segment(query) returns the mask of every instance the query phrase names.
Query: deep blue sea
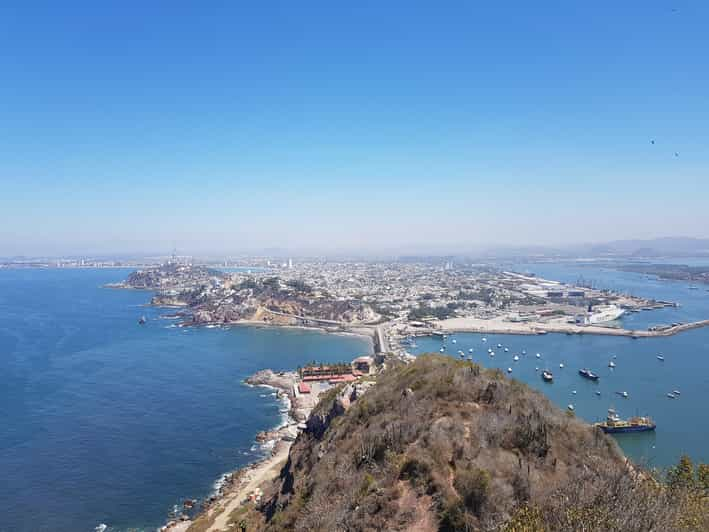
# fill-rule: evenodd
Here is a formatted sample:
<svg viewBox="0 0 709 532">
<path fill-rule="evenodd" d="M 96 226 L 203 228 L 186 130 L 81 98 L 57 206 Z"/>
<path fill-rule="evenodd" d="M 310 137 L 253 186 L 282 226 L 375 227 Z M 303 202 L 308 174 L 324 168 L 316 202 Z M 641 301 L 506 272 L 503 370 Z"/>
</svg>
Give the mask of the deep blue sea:
<svg viewBox="0 0 709 532">
<path fill-rule="evenodd" d="M 468 356 L 472 347 L 474 360 L 486 366 L 512 370 L 509 376 L 520 380 L 543 392 L 563 409 L 572 403 L 576 414 L 591 422 L 604 420 L 609 407 L 614 407 L 621 416 L 650 415 L 658 425 L 654 433 L 614 435 L 626 453 L 635 460 L 649 466 L 663 468 L 676 462 L 682 453 L 709 464 L 709 410 L 706 405 L 709 389 L 709 327 L 669 337 L 637 339 L 606 336 L 551 334 L 538 336 L 455 334 L 446 343 L 446 353 L 456 357 L 460 349 Z M 679 303 L 680 307 L 628 314 L 619 321 L 623 327 L 643 329 L 650 325 L 680 321 L 684 322 L 709 319 L 709 285 L 701 285 L 693 291 L 688 283 L 661 280 L 638 274 L 567 264 L 519 264 L 506 267 L 521 272 L 532 272 L 543 278 L 575 282 L 581 277 L 593 281 L 596 286 Z M 438 352 L 442 344 L 440 339 L 420 338 L 411 353 Z M 601 376 L 597 383 L 584 379 L 577 373 L 580 368 L 589 368 Z M 553 384 L 543 382 L 539 373 L 547 368 L 555 374 Z M 666 396 L 677 389 L 682 394 L 673 400 Z M 627 400 L 615 392 L 628 391 Z M 494 349 L 495 357 L 489 357 L 488 348 Z M 613 370 L 608 365 L 612 359 L 617 364 Z M 515 353 L 521 358 L 517 363 L 513 359 Z M 661 353 L 665 361 L 656 359 Z"/>
<path fill-rule="evenodd" d="M 242 379 L 264 367 L 287 370 L 312 360 L 332 361 L 347 360 L 372 350 L 366 338 L 322 334 L 310 331 L 245 327 L 218 329 L 171 327 L 172 321 L 160 318 L 161 310 L 142 307 L 150 298 L 149 292 L 103 289 L 103 284 L 124 279 L 130 270 L 24 270 L 0 270 L 0 500 L 4 501 L 0 531 L 91 532 L 98 523 L 107 523 L 110 531 L 152 530 L 163 524 L 169 510 L 185 498 L 208 496 L 220 474 L 258 459 L 263 451 L 253 445 L 255 433 L 281 423 L 280 405 L 267 389 L 244 386 Z M 142 314 L 150 320 L 142 327 L 136 323 Z"/>
</svg>

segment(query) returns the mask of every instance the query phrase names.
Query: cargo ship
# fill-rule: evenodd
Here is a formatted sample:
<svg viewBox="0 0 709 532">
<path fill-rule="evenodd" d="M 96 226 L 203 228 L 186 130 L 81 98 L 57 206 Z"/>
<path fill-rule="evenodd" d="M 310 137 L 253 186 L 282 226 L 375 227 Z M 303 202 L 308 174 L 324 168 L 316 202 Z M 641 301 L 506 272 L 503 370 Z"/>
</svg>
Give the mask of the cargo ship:
<svg viewBox="0 0 709 532">
<path fill-rule="evenodd" d="M 606 433 L 619 433 L 638 432 L 651 431 L 655 430 L 656 425 L 650 417 L 632 417 L 626 420 L 621 419 L 613 409 L 609 409 L 609 413 L 605 422 L 598 422 L 594 424 Z"/>
</svg>

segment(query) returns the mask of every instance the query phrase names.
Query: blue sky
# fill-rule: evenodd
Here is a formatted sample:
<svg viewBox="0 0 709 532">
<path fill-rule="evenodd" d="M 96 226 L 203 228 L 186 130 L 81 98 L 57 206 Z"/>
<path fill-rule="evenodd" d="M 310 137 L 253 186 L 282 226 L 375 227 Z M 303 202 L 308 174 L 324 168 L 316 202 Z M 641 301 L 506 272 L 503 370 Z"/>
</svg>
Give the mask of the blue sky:
<svg viewBox="0 0 709 532">
<path fill-rule="evenodd" d="M 0 255 L 170 251 L 235 253 L 277 247 L 305 252 L 462 250 L 489 244 L 554 244 L 674 235 L 709 237 L 709 3 L 676 0 L 612 2 L 339 2 L 2 2 L 0 12 Z"/>
</svg>

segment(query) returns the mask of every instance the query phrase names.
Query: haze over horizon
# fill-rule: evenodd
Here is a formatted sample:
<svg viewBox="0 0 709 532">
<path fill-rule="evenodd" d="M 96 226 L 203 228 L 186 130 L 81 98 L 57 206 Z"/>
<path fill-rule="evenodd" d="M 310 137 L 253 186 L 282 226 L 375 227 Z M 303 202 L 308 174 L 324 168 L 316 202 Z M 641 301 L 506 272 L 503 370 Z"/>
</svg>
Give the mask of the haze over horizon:
<svg viewBox="0 0 709 532">
<path fill-rule="evenodd" d="M 0 8 L 0 67 L 5 75 L 0 88 L 0 256 L 169 252 L 175 246 L 194 254 L 283 248 L 335 253 L 479 248 L 494 245 L 564 245 L 675 235 L 709 238 L 708 179 L 709 68 L 707 64 L 709 5 L 698 1 L 576 4 L 505 2 L 503 6 L 475 6 L 470 3 L 366 2 L 350 6 L 319 2 L 241 5 L 130 1 L 112 5 L 83 2 L 60 4 L 4 3 Z"/>
</svg>

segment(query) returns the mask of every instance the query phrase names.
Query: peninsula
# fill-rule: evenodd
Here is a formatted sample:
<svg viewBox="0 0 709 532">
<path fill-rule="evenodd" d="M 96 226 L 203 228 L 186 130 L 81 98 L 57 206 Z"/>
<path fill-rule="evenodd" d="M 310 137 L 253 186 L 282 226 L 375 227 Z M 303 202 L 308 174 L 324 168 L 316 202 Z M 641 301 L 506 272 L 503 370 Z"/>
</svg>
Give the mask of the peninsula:
<svg viewBox="0 0 709 532">
<path fill-rule="evenodd" d="M 424 262 L 349 262 L 311 261 L 283 267 L 231 272 L 185 263 L 172 262 L 134 272 L 124 281 L 109 286 L 116 288 L 154 290 L 151 305 L 171 308 L 182 326 L 250 324 L 285 326 L 316 327 L 331 331 L 360 333 L 373 338 L 375 353 L 396 350 L 403 340 L 412 336 L 454 332 L 521 334 L 553 333 L 619 335 L 640 338 L 672 335 L 687 330 L 709 325 L 709 320 L 686 323 L 666 323 L 639 330 L 623 329 L 617 319 L 623 314 L 676 306 L 673 302 L 659 301 L 607 290 L 569 284 L 483 265 L 432 264 Z"/>
</svg>

